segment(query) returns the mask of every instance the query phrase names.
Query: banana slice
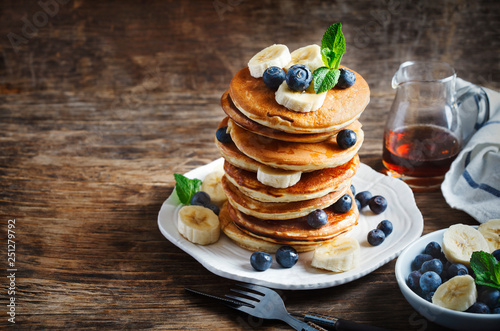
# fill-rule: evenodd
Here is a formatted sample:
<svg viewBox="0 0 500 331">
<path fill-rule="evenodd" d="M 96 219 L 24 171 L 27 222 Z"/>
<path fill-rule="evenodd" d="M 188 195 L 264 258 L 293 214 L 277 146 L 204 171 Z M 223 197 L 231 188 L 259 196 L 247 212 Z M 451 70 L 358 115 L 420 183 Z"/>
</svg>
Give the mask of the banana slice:
<svg viewBox="0 0 500 331">
<path fill-rule="evenodd" d="M 487 241 L 479 231 L 470 226 L 462 224 L 456 224 L 449 227 L 444 233 L 443 238 L 442 248 L 445 255 L 448 260 L 453 263 L 461 263 L 469 267 L 471 255 L 475 251 L 489 251 L 489 247 Z"/>
<path fill-rule="evenodd" d="M 276 188 L 287 188 L 292 186 L 299 182 L 301 177 L 301 172 L 292 171 L 279 169 L 265 166 L 261 165 L 258 169 L 257 173 L 257 177 L 258 181 L 265 185 L 267 185 Z"/>
<path fill-rule="evenodd" d="M 344 272 L 355 268 L 359 265 L 360 257 L 360 247 L 358 242 L 356 239 L 349 237 L 339 237 L 334 240 L 315 249 L 311 264 L 312 267 L 338 272 Z"/>
<path fill-rule="evenodd" d="M 227 197 L 222 187 L 221 180 L 224 175 L 223 169 L 218 169 L 208 174 L 203 180 L 202 183 L 201 190 L 207 193 L 211 197 L 211 202 L 215 204 L 220 208 L 227 199 Z"/>
<path fill-rule="evenodd" d="M 309 68 L 311 72 L 314 72 L 317 68 L 325 66 L 322 58 L 320 46 L 314 44 L 307 46 L 303 47 L 296 50 L 291 53 L 291 61 L 285 66 L 284 70 L 287 71 L 293 65 L 297 64 L 301 64 L 305 65 Z"/>
<path fill-rule="evenodd" d="M 290 52 L 287 46 L 279 44 L 275 44 L 262 50 L 253 56 L 248 63 L 249 70 L 252 77 L 257 78 L 262 77 L 265 70 L 270 67 L 275 66 L 282 68 L 290 62 L 291 58 Z"/>
<path fill-rule="evenodd" d="M 220 233 L 220 225 L 218 217 L 212 210 L 198 205 L 192 205 L 188 206 L 184 206 L 179 210 L 178 217 L 177 228 L 180 234 L 192 243 L 203 245 L 207 245 L 218 241 Z"/>
<path fill-rule="evenodd" d="M 299 112 L 307 112 L 314 111 L 320 108 L 325 100 L 327 92 L 317 94 L 313 92 L 306 91 L 304 92 L 297 92 L 290 89 L 285 80 L 275 93 L 275 98 L 278 104 L 282 105 L 287 108 L 294 111 Z"/>
<path fill-rule="evenodd" d="M 442 307 L 458 311 L 465 311 L 475 303 L 477 299 L 477 290 L 473 278 L 469 275 L 464 275 L 462 276 L 456 276 L 439 286 L 432 297 L 432 303 Z"/>
<path fill-rule="evenodd" d="M 500 249 L 500 219 L 492 219 L 485 223 L 481 224 L 478 228 L 479 232 L 481 233 L 486 240 L 489 246 L 491 252 L 496 251 L 494 250 Z"/>
</svg>

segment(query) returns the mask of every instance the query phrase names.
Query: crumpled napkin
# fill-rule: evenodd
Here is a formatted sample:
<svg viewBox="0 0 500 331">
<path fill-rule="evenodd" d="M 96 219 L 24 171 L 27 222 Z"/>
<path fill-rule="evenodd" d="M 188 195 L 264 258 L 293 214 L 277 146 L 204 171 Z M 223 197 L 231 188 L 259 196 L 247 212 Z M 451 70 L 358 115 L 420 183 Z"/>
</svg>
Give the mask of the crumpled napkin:
<svg viewBox="0 0 500 331">
<path fill-rule="evenodd" d="M 450 167 L 441 186 L 443 195 L 450 206 L 464 211 L 473 217 L 479 222 L 483 223 L 491 219 L 500 219 L 500 93 L 486 88 L 482 88 L 486 94 L 489 102 L 489 116 L 485 116 L 477 121 L 466 111 L 461 114 L 461 120 L 466 131 L 465 136 L 471 137 Z M 457 83 L 457 90 L 466 87 L 481 88 L 458 78 Z"/>
</svg>

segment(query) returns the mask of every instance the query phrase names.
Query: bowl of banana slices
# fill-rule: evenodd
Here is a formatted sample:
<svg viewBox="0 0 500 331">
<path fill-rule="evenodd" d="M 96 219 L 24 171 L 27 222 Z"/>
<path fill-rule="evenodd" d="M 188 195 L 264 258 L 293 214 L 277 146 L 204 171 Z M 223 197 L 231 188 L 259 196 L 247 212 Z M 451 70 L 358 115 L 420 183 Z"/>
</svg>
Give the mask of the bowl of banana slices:
<svg viewBox="0 0 500 331">
<path fill-rule="evenodd" d="M 498 234 L 500 227 L 500 220 L 493 220 L 478 227 L 460 224 L 453 225 L 446 229 L 439 230 L 422 236 L 407 247 L 398 257 L 395 268 L 395 274 L 400 289 L 404 297 L 417 312 L 431 322 L 456 330 L 500 330 L 500 291 L 494 287 L 480 285 L 474 277 L 477 277 L 476 259 L 480 258 L 492 264 L 491 270 L 495 270 L 495 265 L 499 263 L 491 253 L 498 249 L 500 242 Z M 488 275 L 486 269 L 484 275 L 481 273 L 483 281 L 491 277 L 493 284 L 499 275 Z"/>
</svg>

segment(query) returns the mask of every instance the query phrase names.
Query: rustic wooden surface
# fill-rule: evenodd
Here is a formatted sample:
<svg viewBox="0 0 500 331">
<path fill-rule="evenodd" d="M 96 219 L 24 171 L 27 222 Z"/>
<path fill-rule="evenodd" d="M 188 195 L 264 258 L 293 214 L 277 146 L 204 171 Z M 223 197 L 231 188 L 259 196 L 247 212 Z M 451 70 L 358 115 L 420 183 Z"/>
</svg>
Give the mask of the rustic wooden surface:
<svg viewBox="0 0 500 331">
<path fill-rule="evenodd" d="M 500 1 L 421 1 L 397 0 L 375 1 L 247 1 L 243 0 L 189 1 L 108 1 L 62 0 L 44 10 L 36 1 L 3 0 L 0 4 L 0 216 L 2 269 L 7 270 L 7 220 L 16 219 L 16 327 L 20 329 L 249 329 L 288 329 L 282 322 L 256 320 L 204 299 L 186 294 L 183 287 L 203 289 L 212 293 L 224 293 L 230 282 L 211 273 L 163 237 L 156 226 L 159 207 L 173 190 L 175 172 L 183 173 L 220 157 L 211 137 L 223 114 L 218 103 L 232 76 L 256 52 L 273 43 L 285 43 L 291 49 L 318 42 L 327 26 L 341 20 L 348 47 L 342 63 L 361 73 L 371 86 L 372 100 L 362 117 L 366 138 L 360 153 L 362 161 L 380 171 L 383 124 L 395 92 L 390 88 L 390 79 L 400 63 L 410 59 L 445 60 L 453 65 L 461 78 L 492 88 L 500 89 Z M 316 311 L 398 330 L 437 330 L 441 328 L 418 315 L 402 296 L 395 282 L 394 260 L 369 275 L 342 286 L 314 291 L 281 291 L 290 312 Z M 426 233 L 457 223 L 476 224 L 466 213 L 449 208 L 440 192 L 415 194 L 424 218 Z M 1 272 L 0 328 L 11 325 L 7 320 L 7 271 Z"/>
</svg>

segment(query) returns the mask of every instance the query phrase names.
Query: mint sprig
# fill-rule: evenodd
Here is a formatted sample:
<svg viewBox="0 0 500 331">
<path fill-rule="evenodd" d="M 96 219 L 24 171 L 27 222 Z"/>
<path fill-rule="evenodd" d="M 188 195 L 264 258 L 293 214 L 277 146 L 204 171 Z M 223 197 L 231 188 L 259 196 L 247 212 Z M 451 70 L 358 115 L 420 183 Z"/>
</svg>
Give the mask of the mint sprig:
<svg viewBox="0 0 500 331">
<path fill-rule="evenodd" d="M 190 179 L 181 174 L 174 173 L 174 177 L 176 181 L 175 191 L 179 199 L 182 204 L 189 205 L 192 197 L 195 193 L 199 191 L 200 187 L 201 187 L 202 181 L 198 179 Z"/>
<path fill-rule="evenodd" d="M 482 251 L 477 252 L 473 252 L 470 261 L 470 265 L 475 274 L 475 282 L 479 285 L 483 285 L 495 288 L 500 290 L 500 264 L 492 254 Z"/>
<path fill-rule="evenodd" d="M 321 43 L 321 51 L 323 62 L 326 65 L 317 69 L 313 72 L 313 81 L 315 93 L 323 93 L 334 87 L 337 83 L 340 76 L 339 65 L 346 48 L 345 39 L 341 29 L 341 23 L 335 23 L 328 28 L 324 34 Z"/>
</svg>

